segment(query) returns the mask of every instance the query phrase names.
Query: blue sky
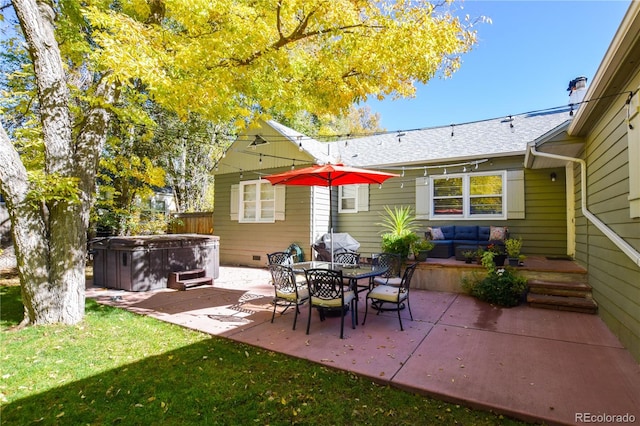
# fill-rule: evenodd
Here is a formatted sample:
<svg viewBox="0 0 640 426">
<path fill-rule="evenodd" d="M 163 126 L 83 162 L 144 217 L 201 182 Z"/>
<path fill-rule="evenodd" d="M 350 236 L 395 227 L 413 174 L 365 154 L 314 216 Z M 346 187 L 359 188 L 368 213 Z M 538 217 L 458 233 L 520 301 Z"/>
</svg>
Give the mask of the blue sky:
<svg viewBox="0 0 640 426">
<path fill-rule="evenodd" d="M 415 99 L 368 101 L 371 110 L 381 114 L 381 126 L 389 131 L 405 130 L 461 123 L 505 116 L 560 106 L 568 104 L 568 82 L 576 77 L 585 75 L 590 83 L 600 64 L 630 3 L 626 0 L 586 1 L 498 1 L 468 0 L 454 3 L 462 15 L 491 17 L 492 23 L 477 25 L 478 43 L 471 52 L 463 56 L 461 68 L 448 79 L 436 78 L 419 87 Z"/>
</svg>

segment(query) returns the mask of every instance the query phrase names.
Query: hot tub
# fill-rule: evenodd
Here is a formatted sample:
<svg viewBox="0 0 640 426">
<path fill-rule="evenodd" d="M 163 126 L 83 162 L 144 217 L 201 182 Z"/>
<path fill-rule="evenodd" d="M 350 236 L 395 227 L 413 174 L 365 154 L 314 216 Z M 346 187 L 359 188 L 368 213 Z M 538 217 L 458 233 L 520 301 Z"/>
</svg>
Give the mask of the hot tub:
<svg viewBox="0 0 640 426">
<path fill-rule="evenodd" d="M 146 291 L 166 288 L 168 279 L 169 273 L 197 269 L 204 269 L 207 275 L 215 280 L 219 275 L 219 237 L 196 234 L 170 234 L 164 235 L 118 237 L 110 237 L 91 240 L 91 248 L 93 252 L 94 276 L 94 285 L 102 287 L 119 289 L 131 291 Z"/>
</svg>

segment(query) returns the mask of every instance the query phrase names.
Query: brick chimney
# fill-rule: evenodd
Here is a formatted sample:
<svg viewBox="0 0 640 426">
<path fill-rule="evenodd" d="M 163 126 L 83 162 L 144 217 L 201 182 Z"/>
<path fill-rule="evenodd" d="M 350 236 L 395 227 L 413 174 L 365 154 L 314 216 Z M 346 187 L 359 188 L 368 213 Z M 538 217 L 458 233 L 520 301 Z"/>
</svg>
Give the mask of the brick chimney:
<svg viewBox="0 0 640 426">
<path fill-rule="evenodd" d="M 587 78 L 583 76 L 574 79 L 569 82 L 569 86 L 567 91 L 571 92 L 569 94 L 569 105 L 573 106 L 577 109 L 584 98 L 587 89 L 586 88 Z"/>
</svg>

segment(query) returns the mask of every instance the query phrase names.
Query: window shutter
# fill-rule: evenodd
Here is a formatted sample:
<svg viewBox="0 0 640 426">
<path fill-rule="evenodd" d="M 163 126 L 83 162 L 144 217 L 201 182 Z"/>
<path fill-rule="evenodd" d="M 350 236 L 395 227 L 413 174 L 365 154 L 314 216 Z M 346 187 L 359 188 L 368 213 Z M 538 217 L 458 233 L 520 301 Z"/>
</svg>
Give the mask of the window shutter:
<svg viewBox="0 0 640 426">
<path fill-rule="evenodd" d="M 525 195 L 524 174 L 524 170 L 513 170 L 511 171 L 507 171 L 507 189 L 506 193 L 507 199 L 507 219 L 525 219 Z"/>
<path fill-rule="evenodd" d="M 423 220 L 428 220 L 430 212 L 430 199 L 431 197 L 429 189 L 429 177 L 420 177 L 416 178 L 415 191 L 415 203 L 416 219 Z"/>
<path fill-rule="evenodd" d="M 286 194 L 284 185 L 274 185 L 275 191 L 275 220 L 285 220 L 285 208 Z"/>
<path fill-rule="evenodd" d="M 239 184 L 235 184 L 231 186 L 230 195 L 230 220 L 237 221 L 239 218 Z"/>
<path fill-rule="evenodd" d="M 369 211 L 369 184 L 363 184 L 358 186 L 357 193 L 357 212 L 365 211 Z"/>
</svg>

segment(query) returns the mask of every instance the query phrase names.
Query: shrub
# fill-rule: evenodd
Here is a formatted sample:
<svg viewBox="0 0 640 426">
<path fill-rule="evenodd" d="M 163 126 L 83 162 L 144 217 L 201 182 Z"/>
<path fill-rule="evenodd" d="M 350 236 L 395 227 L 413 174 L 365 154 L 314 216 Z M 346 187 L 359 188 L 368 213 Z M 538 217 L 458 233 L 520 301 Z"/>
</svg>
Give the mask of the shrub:
<svg viewBox="0 0 640 426">
<path fill-rule="evenodd" d="M 463 289 L 473 296 L 486 302 L 506 307 L 510 307 L 518 305 L 527 288 L 527 281 L 524 277 L 520 276 L 511 268 L 496 268 L 493 261 L 494 253 L 485 250 L 482 257 L 482 263 L 487 271 L 487 275 L 481 279 L 476 278 L 463 280 Z"/>
</svg>

